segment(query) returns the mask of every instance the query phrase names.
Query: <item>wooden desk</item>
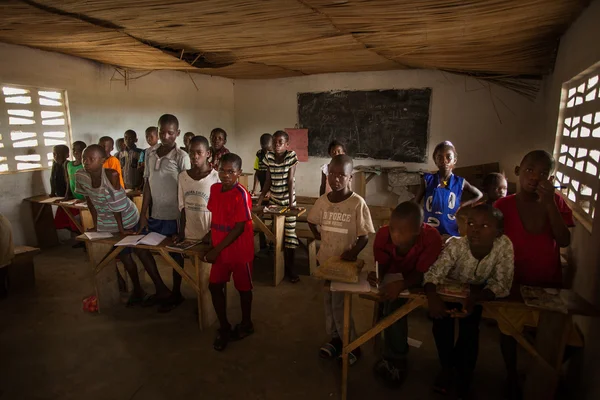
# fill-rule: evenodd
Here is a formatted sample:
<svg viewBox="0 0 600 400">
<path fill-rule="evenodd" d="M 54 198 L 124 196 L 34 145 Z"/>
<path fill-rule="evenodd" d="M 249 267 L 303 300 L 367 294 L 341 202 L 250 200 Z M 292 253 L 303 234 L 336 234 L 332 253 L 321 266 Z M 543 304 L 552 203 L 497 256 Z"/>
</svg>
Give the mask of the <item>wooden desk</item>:
<svg viewBox="0 0 600 400">
<path fill-rule="evenodd" d="M 243 186 L 250 192 L 252 188 L 250 187 L 249 186 L 249 177 L 255 175 L 252 173 L 243 173 L 239 176 L 238 181 L 242 186 Z"/>
<path fill-rule="evenodd" d="M 140 245 L 127 247 L 147 249 L 161 256 L 171 268 L 175 269 L 182 277 L 184 281 L 190 285 L 197 294 L 199 330 L 209 328 L 216 319 L 208 286 L 211 265 L 200 261 L 211 246 L 204 244 L 199 244 L 187 250 L 175 250 L 166 248 L 171 242 L 171 238 L 166 238 L 159 246 Z M 79 235 L 76 240 L 85 242 L 90 260 L 98 302 L 99 312 L 119 304 L 120 298 L 116 275 L 113 268 L 104 268 L 109 265 L 114 265 L 115 259 L 125 246 L 113 246 L 124 237 L 117 234 L 111 238 L 90 241 L 85 235 Z M 195 272 L 195 278 L 182 269 L 179 265 L 171 256 L 170 252 L 185 254 L 191 259 Z"/>
<path fill-rule="evenodd" d="M 263 207 L 253 207 L 252 213 L 253 225 L 263 232 L 268 240 L 274 243 L 274 286 L 276 286 L 283 280 L 285 273 L 284 255 L 283 252 L 285 237 L 285 217 L 289 217 L 291 216 L 298 217 L 305 213 L 306 209 L 290 211 L 283 213 L 276 214 L 274 213 L 263 213 Z M 263 215 L 271 217 L 273 221 L 271 229 L 265 224 L 261 218 Z"/>
<path fill-rule="evenodd" d="M 515 288 L 509 297 L 494 301 L 481 303 L 485 310 L 498 321 L 502 322 L 513 328 L 511 335 L 535 360 L 527 376 L 524 389 L 524 398 L 533 400 L 554 398 L 565 348 L 572 324 L 572 315 L 579 315 L 600 317 L 600 311 L 578 295 L 571 291 L 563 291 L 566 299 L 568 314 L 559 313 L 536 308 L 525 305 L 521 297 L 519 288 Z M 406 304 L 378 322 L 354 341 L 350 342 L 350 322 L 352 293 L 346 292 L 344 298 L 344 314 L 342 364 L 342 400 L 346 400 L 348 395 L 347 390 L 349 362 L 348 355 L 351 351 L 362 345 L 417 308 L 427 306 L 427 299 L 422 289 L 412 291 L 409 295 L 399 297 L 408 299 Z M 531 344 L 512 324 L 497 311 L 498 307 L 511 307 L 530 310 L 536 310 L 540 312 L 540 318 L 535 343 Z M 380 296 L 372 294 L 361 294 L 360 297 L 372 300 L 378 303 L 385 300 Z M 457 298 L 444 298 L 445 301 L 457 301 Z"/>
</svg>

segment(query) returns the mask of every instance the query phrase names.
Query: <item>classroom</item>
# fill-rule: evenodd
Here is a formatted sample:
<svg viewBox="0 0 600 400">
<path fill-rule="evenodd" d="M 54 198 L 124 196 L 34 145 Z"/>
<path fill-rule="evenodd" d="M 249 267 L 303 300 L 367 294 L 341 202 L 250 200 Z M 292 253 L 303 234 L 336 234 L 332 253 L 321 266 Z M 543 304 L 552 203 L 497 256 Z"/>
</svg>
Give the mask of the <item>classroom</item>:
<svg viewBox="0 0 600 400">
<path fill-rule="evenodd" d="M 0 400 L 67 399 L 388 399 L 600 399 L 600 239 L 600 99 L 600 0 L 415 0 L 236 0 L 30 1 L 4 0 L 0 8 Z"/>
</svg>

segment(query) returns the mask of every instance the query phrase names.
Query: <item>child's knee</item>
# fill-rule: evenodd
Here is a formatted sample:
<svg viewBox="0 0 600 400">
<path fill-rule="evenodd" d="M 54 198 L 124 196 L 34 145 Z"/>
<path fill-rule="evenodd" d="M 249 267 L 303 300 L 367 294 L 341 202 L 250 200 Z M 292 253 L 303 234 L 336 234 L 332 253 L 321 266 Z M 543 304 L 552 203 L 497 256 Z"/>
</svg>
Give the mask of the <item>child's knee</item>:
<svg viewBox="0 0 600 400">
<path fill-rule="evenodd" d="M 211 294 L 221 294 L 223 293 L 225 284 L 221 283 L 209 283 L 208 287 Z"/>
</svg>

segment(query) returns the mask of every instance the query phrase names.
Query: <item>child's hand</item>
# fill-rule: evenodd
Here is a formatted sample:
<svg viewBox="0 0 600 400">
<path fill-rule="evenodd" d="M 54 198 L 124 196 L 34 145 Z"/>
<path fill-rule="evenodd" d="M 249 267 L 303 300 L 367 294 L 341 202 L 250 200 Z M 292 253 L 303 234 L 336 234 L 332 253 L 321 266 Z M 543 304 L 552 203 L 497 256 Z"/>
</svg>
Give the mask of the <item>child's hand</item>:
<svg viewBox="0 0 600 400">
<path fill-rule="evenodd" d="M 553 181 L 555 180 L 553 176 L 548 179 L 549 180 L 544 180 L 540 181 L 537 187 L 536 192 L 538 195 L 540 202 L 547 205 L 554 203 L 554 196 L 555 190 Z"/>
<path fill-rule="evenodd" d="M 122 229 L 121 231 L 120 229 L 120 234 L 123 235 L 132 235 L 136 233 L 134 230 L 130 229 Z"/>
<path fill-rule="evenodd" d="M 184 235 L 179 234 L 175 234 L 172 236 L 172 240 L 173 244 L 176 244 L 184 241 L 185 239 Z"/>
<path fill-rule="evenodd" d="M 433 295 L 428 295 L 428 300 L 429 314 L 432 318 L 436 319 L 440 319 L 448 316 L 448 311 L 445 304 L 442 300 L 439 295 L 435 294 L 431 294 Z"/>
<path fill-rule="evenodd" d="M 389 300 L 393 300 L 397 299 L 400 293 L 405 290 L 405 286 L 404 281 L 399 281 L 393 282 L 391 283 L 386 285 L 383 289 L 384 296 Z"/>
<path fill-rule="evenodd" d="M 141 217 L 139 221 L 139 227 L 137 233 L 138 234 L 142 233 L 144 230 L 148 228 L 148 222 L 146 217 Z"/>
<path fill-rule="evenodd" d="M 356 261 L 357 259 L 357 257 L 352 251 L 348 250 L 341 254 L 341 259 L 345 261 Z"/>
<path fill-rule="evenodd" d="M 462 315 L 466 316 L 470 315 L 472 313 L 476 303 L 476 300 L 473 295 L 470 295 L 470 296 L 466 298 L 463 304 Z"/>
<path fill-rule="evenodd" d="M 377 275 L 375 271 L 372 271 L 368 273 L 367 280 L 371 286 L 375 287 L 379 285 L 380 283 L 380 279 L 377 278 Z"/>
<path fill-rule="evenodd" d="M 203 259 L 203 261 L 213 264 L 216 260 L 219 254 L 215 249 L 216 248 L 211 248 L 205 255 Z"/>
</svg>

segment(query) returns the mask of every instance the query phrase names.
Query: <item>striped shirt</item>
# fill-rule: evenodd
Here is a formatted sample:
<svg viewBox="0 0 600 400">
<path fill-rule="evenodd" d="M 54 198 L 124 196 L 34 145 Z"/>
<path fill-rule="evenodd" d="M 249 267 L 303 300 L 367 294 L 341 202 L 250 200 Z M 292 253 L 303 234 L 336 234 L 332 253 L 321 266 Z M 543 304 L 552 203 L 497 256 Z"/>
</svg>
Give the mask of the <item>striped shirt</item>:
<svg viewBox="0 0 600 400">
<path fill-rule="evenodd" d="M 131 200 L 127 197 L 124 189 L 122 188 L 115 190 L 106 175 L 104 167 L 101 174 L 101 185 L 97 188 L 92 187 L 92 182 L 90 174 L 83 169 L 76 171 L 76 192 L 87 197 L 89 197 L 97 213 L 97 230 L 104 232 L 118 232 L 119 229 L 113 213 L 121 213 L 122 222 L 125 229 L 131 229 L 135 227 L 139 220 L 139 211 Z"/>
<path fill-rule="evenodd" d="M 296 153 L 293 151 L 287 151 L 285 154 L 284 159 L 282 163 L 278 163 L 274 160 L 276 156 L 274 152 L 268 152 L 263 161 L 270 172 L 271 178 L 271 201 L 278 205 L 290 206 L 289 197 L 288 177 L 290 169 L 298 163 L 298 159 Z M 295 187 L 294 190 L 291 206 L 295 204 Z"/>
</svg>

